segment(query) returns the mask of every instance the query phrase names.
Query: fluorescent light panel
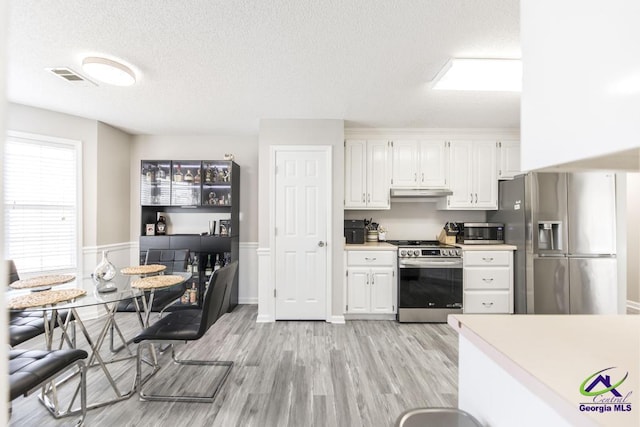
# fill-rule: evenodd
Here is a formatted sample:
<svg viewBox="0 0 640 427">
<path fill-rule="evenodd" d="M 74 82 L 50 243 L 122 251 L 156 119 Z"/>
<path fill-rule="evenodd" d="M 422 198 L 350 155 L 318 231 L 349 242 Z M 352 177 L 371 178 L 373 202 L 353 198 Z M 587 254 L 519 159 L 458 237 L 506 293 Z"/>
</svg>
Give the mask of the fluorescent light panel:
<svg viewBox="0 0 640 427">
<path fill-rule="evenodd" d="M 521 91 L 522 81 L 522 62 L 517 59 L 450 59 L 436 77 L 432 89 L 437 90 L 495 91 Z"/>
</svg>

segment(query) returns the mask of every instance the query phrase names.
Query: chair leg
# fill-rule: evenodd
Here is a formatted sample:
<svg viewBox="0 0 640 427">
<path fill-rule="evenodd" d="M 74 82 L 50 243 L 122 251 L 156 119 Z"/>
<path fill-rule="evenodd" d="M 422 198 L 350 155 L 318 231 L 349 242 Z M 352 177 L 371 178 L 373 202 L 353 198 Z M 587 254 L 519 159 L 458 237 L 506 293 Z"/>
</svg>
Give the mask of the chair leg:
<svg viewBox="0 0 640 427">
<path fill-rule="evenodd" d="M 159 395 L 145 394 L 142 387 L 153 374 L 149 375 L 143 382 L 141 378 L 141 354 L 142 342 L 138 347 L 138 355 L 136 384 L 138 388 L 138 392 L 140 400 L 147 401 L 165 401 L 188 402 L 197 402 L 210 403 L 214 401 L 218 393 L 221 389 L 229 375 L 233 366 L 234 362 L 230 361 L 197 360 L 185 359 L 178 359 L 175 354 L 174 344 L 170 343 L 172 359 L 175 363 L 182 365 L 219 366 L 224 366 L 226 368 L 220 379 L 215 383 L 213 393 L 209 396 L 183 395 Z M 154 342 L 150 341 L 147 343 L 153 346 Z"/>
<path fill-rule="evenodd" d="M 71 406 L 74 402 L 77 395 L 77 389 L 66 411 L 62 412 L 57 407 L 49 398 L 46 393 L 41 395 L 40 399 L 52 416 L 57 419 L 79 413 L 81 414 L 80 419 L 76 422 L 75 426 L 84 426 L 87 409 L 86 388 L 86 365 L 84 361 L 79 360 L 74 363 L 77 366 L 79 375 L 80 403 L 80 409 L 71 409 Z M 45 382 L 51 381 L 53 379 L 47 379 Z M 41 386 L 35 387 L 40 388 Z"/>
</svg>

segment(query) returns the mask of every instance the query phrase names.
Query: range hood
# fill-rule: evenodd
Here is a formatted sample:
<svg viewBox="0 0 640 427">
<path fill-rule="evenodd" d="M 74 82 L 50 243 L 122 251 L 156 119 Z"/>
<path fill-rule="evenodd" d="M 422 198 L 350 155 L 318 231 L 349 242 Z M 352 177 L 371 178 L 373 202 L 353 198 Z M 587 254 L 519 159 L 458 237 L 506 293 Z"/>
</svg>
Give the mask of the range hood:
<svg viewBox="0 0 640 427">
<path fill-rule="evenodd" d="M 453 194 L 452 190 L 444 189 L 435 189 L 413 188 L 395 188 L 391 190 L 391 198 L 403 199 L 426 198 L 435 198 L 448 196 Z"/>
</svg>

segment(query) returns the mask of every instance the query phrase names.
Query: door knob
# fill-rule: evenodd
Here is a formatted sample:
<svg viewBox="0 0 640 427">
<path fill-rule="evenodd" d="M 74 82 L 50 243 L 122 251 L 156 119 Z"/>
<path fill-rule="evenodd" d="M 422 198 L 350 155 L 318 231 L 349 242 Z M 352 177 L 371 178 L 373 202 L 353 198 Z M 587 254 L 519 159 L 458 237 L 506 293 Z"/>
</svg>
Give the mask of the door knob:
<svg viewBox="0 0 640 427">
<path fill-rule="evenodd" d="M 319 241 L 318 244 L 319 247 L 323 247 L 325 246 L 325 242 L 321 241 Z"/>
</svg>

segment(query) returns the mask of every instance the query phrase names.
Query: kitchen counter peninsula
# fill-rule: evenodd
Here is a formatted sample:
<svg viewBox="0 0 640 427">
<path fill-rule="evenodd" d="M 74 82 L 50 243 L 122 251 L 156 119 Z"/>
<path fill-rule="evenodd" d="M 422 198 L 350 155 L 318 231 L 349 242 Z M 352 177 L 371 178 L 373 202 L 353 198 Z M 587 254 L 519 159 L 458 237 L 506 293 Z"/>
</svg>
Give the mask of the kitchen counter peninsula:
<svg viewBox="0 0 640 427">
<path fill-rule="evenodd" d="M 627 315 L 611 316 L 589 315 L 450 315 L 447 323 L 459 332 L 459 408 L 472 414 L 484 425 L 495 427 L 517 425 L 522 427 L 555 426 L 636 426 L 640 425 L 640 330 L 640 316 Z"/>
</svg>

